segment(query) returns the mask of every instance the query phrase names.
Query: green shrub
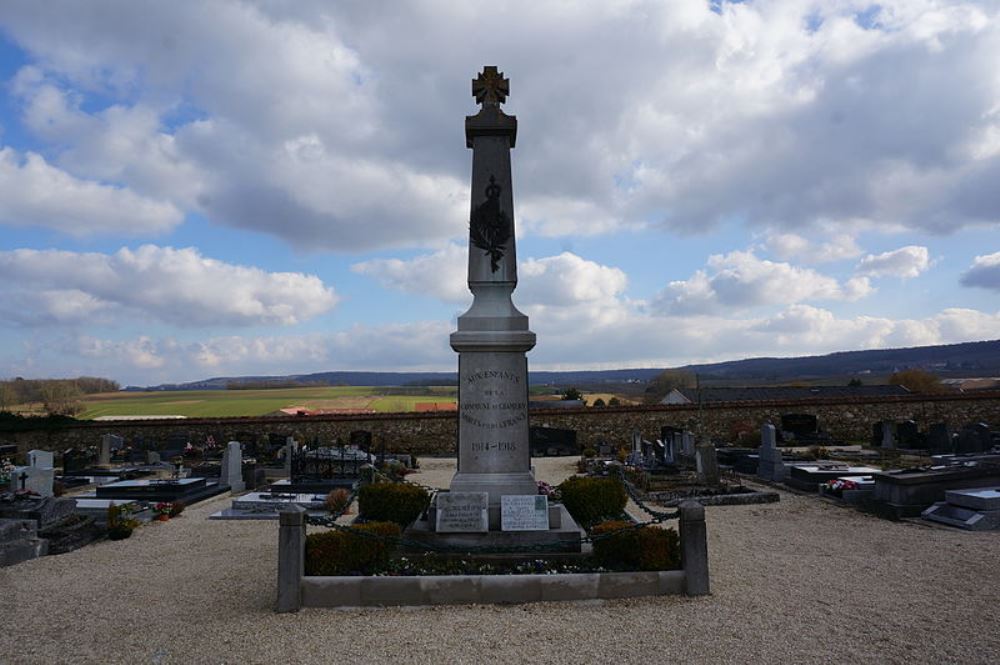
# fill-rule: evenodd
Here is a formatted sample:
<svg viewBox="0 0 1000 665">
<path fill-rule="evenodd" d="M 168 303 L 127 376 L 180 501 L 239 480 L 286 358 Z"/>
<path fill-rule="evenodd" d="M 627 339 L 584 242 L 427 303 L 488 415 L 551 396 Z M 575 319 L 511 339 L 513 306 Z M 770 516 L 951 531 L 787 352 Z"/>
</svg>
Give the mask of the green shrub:
<svg viewBox="0 0 1000 665">
<path fill-rule="evenodd" d="M 394 522 L 404 528 L 414 522 L 426 508 L 430 498 L 427 491 L 417 486 L 405 483 L 395 483 L 385 482 L 366 485 L 361 488 L 358 495 L 358 505 L 359 517 L 367 521 L 385 521 Z"/>
<path fill-rule="evenodd" d="M 680 567 L 680 555 L 679 538 L 675 529 L 664 529 L 651 526 L 636 527 L 629 522 L 616 520 L 603 522 L 592 529 L 594 558 L 599 564 L 607 568 L 650 571 L 675 569 Z"/>
<path fill-rule="evenodd" d="M 343 575 L 352 573 L 371 574 L 387 564 L 401 534 L 400 526 L 392 522 L 371 522 L 354 526 L 351 531 L 339 530 L 310 534 L 306 537 L 305 558 L 305 575 L 330 576 Z"/>
<path fill-rule="evenodd" d="M 619 480 L 611 478 L 598 478 L 572 477 L 563 482 L 559 487 L 563 504 L 577 522 L 586 527 L 606 519 L 618 518 L 623 512 L 628 499 L 625 489 Z"/>
<path fill-rule="evenodd" d="M 597 455 L 597 450 L 592 447 L 588 447 L 583 449 L 582 453 L 583 457 L 588 459 L 593 458 Z"/>
</svg>

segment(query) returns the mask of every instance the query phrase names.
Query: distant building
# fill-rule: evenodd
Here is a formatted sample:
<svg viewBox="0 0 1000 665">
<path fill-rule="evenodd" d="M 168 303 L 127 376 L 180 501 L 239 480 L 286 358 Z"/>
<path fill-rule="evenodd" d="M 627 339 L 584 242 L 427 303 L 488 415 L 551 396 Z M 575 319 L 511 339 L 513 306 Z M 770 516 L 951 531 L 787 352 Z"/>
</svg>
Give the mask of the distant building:
<svg viewBox="0 0 1000 665">
<path fill-rule="evenodd" d="M 910 394 L 905 387 L 894 385 L 863 385 L 861 386 L 824 386 L 802 387 L 774 386 L 744 387 L 707 387 L 699 390 L 692 388 L 676 388 L 670 391 L 659 403 L 664 405 L 695 404 L 699 402 L 706 403 L 757 401 L 779 401 L 818 398 L 873 397 L 896 396 Z"/>
</svg>

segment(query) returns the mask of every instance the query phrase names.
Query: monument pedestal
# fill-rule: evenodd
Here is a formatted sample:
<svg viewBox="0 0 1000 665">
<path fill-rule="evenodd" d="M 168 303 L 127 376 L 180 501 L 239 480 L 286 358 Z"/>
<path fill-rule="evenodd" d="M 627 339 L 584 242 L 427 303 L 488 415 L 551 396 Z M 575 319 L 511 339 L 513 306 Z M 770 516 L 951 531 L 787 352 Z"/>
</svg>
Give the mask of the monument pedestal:
<svg viewBox="0 0 1000 665">
<path fill-rule="evenodd" d="M 587 535 L 562 504 L 548 504 L 549 529 L 544 531 L 495 531 L 462 533 L 458 532 L 443 533 L 435 531 L 437 519 L 435 506 L 432 502 L 426 519 L 419 520 L 406 529 L 404 536 L 407 541 L 424 544 L 428 547 L 411 544 L 405 546 L 403 550 L 413 553 L 432 553 L 445 556 L 453 555 L 466 557 L 502 559 L 507 561 L 564 555 L 575 556 L 590 554 L 592 547 L 588 544 L 581 546 L 581 539 Z M 498 506 L 496 520 L 497 525 L 500 520 Z M 490 524 L 495 523 L 491 513 Z"/>
</svg>

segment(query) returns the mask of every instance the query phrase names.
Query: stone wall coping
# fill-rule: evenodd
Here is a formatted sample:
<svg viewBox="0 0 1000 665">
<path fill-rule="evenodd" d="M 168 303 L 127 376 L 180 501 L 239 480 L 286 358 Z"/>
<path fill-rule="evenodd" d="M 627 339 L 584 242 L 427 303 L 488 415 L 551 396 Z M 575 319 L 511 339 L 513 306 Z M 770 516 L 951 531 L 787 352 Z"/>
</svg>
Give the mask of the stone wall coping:
<svg viewBox="0 0 1000 665">
<path fill-rule="evenodd" d="M 388 576 L 370 577 L 348 576 L 305 576 L 301 582 L 302 607 L 422 606 L 459 604 L 524 603 L 528 602 L 605 599 L 663 595 L 680 595 L 685 593 L 685 572 L 681 570 L 668 571 L 584 573 L 548 575 L 515 574 L 503 575 L 411 576 L 407 577 Z"/>
<path fill-rule="evenodd" d="M 952 402 L 975 402 L 1000 400 L 1000 391 L 978 391 L 971 393 L 914 394 L 886 396 L 809 398 L 789 400 L 755 400 L 707 403 L 703 404 L 659 405 L 628 405 L 609 407 L 558 408 L 554 409 L 532 408 L 529 417 L 548 416 L 598 416 L 609 413 L 673 413 L 695 411 L 716 411 L 736 408 L 797 407 L 851 405 L 865 405 Z M 128 421 L 77 421 L 60 428 L 52 426 L 18 430 L 19 432 L 50 431 L 81 429 L 102 429 L 109 430 L 120 427 L 164 428 L 181 429 L 219 423 L 230 425 L 281 425 L 330 422 L 419 421 L 458 420 L 457 411 L 441 412 L 368 413 L 348 414 L 323 414 L 308 416 L 269 416 L 229 417 Z"/>
</svg>

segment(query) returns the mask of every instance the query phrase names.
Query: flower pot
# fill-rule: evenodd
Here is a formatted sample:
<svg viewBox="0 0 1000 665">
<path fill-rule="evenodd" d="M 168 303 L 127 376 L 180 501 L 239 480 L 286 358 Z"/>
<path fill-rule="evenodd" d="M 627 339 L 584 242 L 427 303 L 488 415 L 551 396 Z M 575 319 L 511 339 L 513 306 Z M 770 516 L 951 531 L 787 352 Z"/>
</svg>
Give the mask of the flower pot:
<svg viewBox="0 0 1000 665">
<path fill-rule="evenodd" d="M 158 521 L 165 522 L 169 520 L 170 519 L 169 515 L 165 514 L 161 514 L 156 517 L 157 522 Z"/>
</svg>

